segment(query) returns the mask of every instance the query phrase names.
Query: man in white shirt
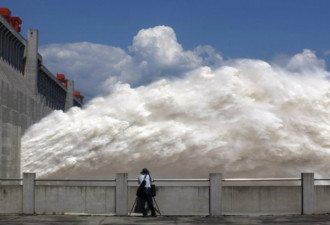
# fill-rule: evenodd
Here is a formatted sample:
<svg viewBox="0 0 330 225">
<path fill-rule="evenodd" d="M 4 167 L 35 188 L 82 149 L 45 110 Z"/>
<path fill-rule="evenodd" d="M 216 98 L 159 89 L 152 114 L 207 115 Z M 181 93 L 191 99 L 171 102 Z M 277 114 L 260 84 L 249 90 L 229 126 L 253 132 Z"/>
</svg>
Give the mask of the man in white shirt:
<svg viewBox="0 0 330 225">
<path fill-rule="evenodd" d="M 154 216 L 156 216 L 155 209 L 153 205 L 152 195 L 151 190 L 151 177 L 148 170 L 145 168 L 144 168 L 138 178 L 138 183 L 140 184 L 144 181 L 145 181 L 145 185 L 143 195 L 139 198 L 141 198 L 141 204 L 140 206 L 144 217 L 147 216 L 147 212 L 145 206 L 146 201 L 151 211 L 151 215 Z"/>
</svg>

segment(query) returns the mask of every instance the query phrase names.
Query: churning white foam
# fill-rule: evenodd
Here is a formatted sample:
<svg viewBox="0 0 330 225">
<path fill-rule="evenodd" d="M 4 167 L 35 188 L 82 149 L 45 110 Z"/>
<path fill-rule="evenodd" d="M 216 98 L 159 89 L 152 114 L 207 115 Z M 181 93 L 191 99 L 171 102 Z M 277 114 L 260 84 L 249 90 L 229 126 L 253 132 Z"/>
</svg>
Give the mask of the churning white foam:
<svg viewBox="0 0 330 225">
<path fill-rule="evenodd" d="M 290 71 L 284 68 L 275 67 L 263 61 L 243 59 L 234 61 L 215 69 L 203 67 L 185 74 L 185 78 L 174 80 L 162 80 L 147 86 L 132 89 L 127 85 L 118 85 L 115 91 L 109 96 L 95 98 L 83 108 L 72 108 L 69 112 L 55 111 L 27 131 L 22 139 L 22 171 L 36 172 L 38 177 L 110 177 L 119 172 L 127 172 L 135 176 L 142 168 L 147 167 L 153 174 L 163 178 L 207 177 L 209 172 L 221 172 L 227 177 L 278 177 L 299 176 L 300 172 L 312 171 L 322 176 L 330 176 L 330 116 L 329 112 L 330 101 L 329 82 L 318 70 Z"/>
</svg>

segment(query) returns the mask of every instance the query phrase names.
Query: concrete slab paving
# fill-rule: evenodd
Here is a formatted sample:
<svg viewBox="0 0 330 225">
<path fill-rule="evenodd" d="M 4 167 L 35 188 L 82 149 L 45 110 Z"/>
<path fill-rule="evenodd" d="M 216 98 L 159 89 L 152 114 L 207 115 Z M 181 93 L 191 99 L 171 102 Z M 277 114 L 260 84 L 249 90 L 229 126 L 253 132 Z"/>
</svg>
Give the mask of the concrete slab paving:
<svg viewBox="0 0 330 225">
<path fill-rule="evenodd" d="M 189 217 L 183 216 L 160 216 L 155 218 L 153 217 L 129 216 L 92 216 L 70 215 L 36 215 L 32 216 L 18 215 L 0 215 L 0 225 L 116 225 L 143 225 L 167 225 L 171 224 L 188 225 L 192 225 L 196 224 L 203 225 L 210 225 L 214 224 L 225 225 L 261 225 L 259 224 L 274 225 L 284 224 L 287 225 L 330 225 L 330 215 L 311 215 L 307 216 L 295 215 L 271 216 L 230 216 L 208 217 L 204 217 L 198 216 L 194 217 L 190 216 Z"/>
</svg>

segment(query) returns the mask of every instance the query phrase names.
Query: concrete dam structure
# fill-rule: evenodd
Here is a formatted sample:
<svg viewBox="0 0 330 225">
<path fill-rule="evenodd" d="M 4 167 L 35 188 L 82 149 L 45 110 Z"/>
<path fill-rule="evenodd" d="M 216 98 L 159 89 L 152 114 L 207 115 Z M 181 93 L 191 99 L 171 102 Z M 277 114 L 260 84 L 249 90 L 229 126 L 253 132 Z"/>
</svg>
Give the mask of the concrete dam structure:
<svg viewBox="0 0 330 225">
<path fill-rule="evenodd" d="M 74 90 L 74 82 L 65 78 L 64 74 L 58 74 L 55 77 L 43 64 L 42 57 L 38 52 L 38 30 L 34 29 L 29 30 L 27 36 L 27 41 L 20 33 L 20 25 L 22 22 L 20 18 L 11 16 L 11 11 L 6 8 L 0 8 L 0 27 L 0 102 L 1 106 L 0 115 L 0 178 L 17 177 L 21 177 L 20 164 L 20 145 L 21 137 L 25 130 L 31 125 L 37 122 L 53 110 L 61 110 L 65 111 L 74 106 L 81 107 L 83 99 L 79 92 Z"/>
</svg>

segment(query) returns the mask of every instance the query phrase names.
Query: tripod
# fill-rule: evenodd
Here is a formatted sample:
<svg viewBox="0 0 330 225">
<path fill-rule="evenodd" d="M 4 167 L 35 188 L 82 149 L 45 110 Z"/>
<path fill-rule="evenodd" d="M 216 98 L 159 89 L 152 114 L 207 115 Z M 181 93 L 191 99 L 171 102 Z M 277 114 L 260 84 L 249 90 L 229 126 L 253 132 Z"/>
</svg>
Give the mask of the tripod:
<svg viewBox="0 0 330 225">
<path fill-rule="evenodd" d="M 161 214 L 161 213 L 159 209 L 158 205 L 155 198 L 153 196 L 152 199 L 155 204 L 154 207 L 155 212 L 159 213 L 160 216 Z M 140 201 L 142 200 L 138 198 L 140 197 L 136 197 L 135 201 L 132 207 L 129 215 L 131 216 L 131 214 L 135 206 L 137 206 L 137 203 L 139 199 Z M 146 211 L 149 211 L 149 207 L 148 210 Z"/>
</svg>

